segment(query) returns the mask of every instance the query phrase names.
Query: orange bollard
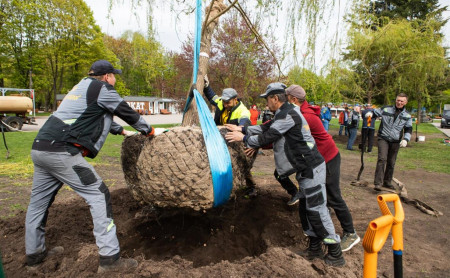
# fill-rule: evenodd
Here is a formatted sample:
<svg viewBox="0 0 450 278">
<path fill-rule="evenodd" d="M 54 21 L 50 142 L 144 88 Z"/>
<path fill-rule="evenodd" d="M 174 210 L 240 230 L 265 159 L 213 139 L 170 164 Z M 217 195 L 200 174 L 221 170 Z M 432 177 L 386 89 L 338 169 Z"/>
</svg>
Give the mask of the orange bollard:
<svg viewBox="0 0 450 278">
<path fill-rule="evenodd" d="M 363 278 L 376 278 L 377 268 L 377 263 L 378 253 L 381 249 L 386 241 L 395 218 L 391 215 L 384 215 L 370 222 L 367 229 L 362 243 L 364 250 L 364 263 Z"/>
<path fill-rule="evenodd" d="M 400 198 L 397 194 L 385 194 L 377 196 L 378 203 L 383 215 L 392 215 L 392 214 L 387 205 L 387 202 L 394 202 L 395 215 L 393 217 L 394 221 L 392 227 L 393 247 L 394 267 L 394 277 L 399 278 L 403 277 L 402 259 L 403 247 L 403 222 L 405 217 L 403 209 Z"/>
</svg>

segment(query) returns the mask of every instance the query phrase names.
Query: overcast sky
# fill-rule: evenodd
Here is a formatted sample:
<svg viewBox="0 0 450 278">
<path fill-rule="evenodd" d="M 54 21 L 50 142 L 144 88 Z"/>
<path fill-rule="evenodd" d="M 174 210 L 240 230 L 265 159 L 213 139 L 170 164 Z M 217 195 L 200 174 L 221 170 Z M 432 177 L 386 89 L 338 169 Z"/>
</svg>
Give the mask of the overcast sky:
<svg viewBox="0 0 450 278">
<path fill-rule="evenodd" d="M 104 33 L 111 35 L 118 38 L 126 30 L 139 31 L 145 34 L 147 26 L 146 17 L 146 7 L 139 9 L 137 16 L 133 14 L 129 3 L 115 3 L 110 14 L 111 18 L 107 18 L 108 14 L 108 0 L 84 0 L 93 12 L 94 17 L 97 23 L 101 28 Z M 158 6 L 154 8 L 154 19 L 155 29 L 157 33 L 156 37 L 159 42 L 168 50 L 179 52 L 182 44 L 186 39 L 189 33 L 193 33 L 195 26 L 195 19 L 194 14 L 186 16 L 180 14 L 179 19 L 175 19 L 168 5 L 160 4 L 164 1 L 156 1 Z M 444 36 L 444 45 L 450 47 L 450 20 L 442 30 Z M 328 57 L 319 54 L 323 61 L 318 61 L 319 67 L 323 66 Z M 450 5 L 450 0 L 440 0 L 441 5 L 445 4 Z M 446 18 L 450 18 L 450 11 L 447 10 L 443 15 Z M 320 39 L 319 41 L 327 41 L 330 39 Z M 341 7 L 342 10 L 346 9 L 344 4 Z M 340 34 L 345 33 L 341 30 Z M 334 24 L 330 24 L 332 28 Z M 344 14 L 341 11 L 341 16 Z M 347 1 L 340 1 L 342 3 Z"/>
</svg>

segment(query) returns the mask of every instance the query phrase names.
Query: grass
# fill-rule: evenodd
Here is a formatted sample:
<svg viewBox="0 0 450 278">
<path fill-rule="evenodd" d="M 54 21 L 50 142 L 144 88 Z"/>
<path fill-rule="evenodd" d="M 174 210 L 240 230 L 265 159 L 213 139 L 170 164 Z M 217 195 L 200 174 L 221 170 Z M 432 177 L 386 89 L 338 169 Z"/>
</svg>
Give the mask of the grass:
<svg viewBox="0 0 450 278">
<path fill-rule="evenodd" d="M 399 151 L 396 163 L 396 167 L 399 167 L 407 169 L 423 169 L 430 172 L 446 173 L 450 173 L 450 163 L 448 163 L 450 151 L 450 147 L 443 144 L 443 138 L 447 137 L 433 125 L 429 123 L 423 123 L 418 125 L 418 135 L 422 135 L 427 134 L 425 142 L 415 142 L 415 135 L 412 136 L 412 141 L 408 143 L 408 148 L 403 148 Z M 369 156 L 364 156 L 365 161 L 375 163 L 377 159 L 376 150 L 375 148 L 375 155 Z M 337 119 L 332 119 L 332 126 L 329 128 L 339 130 L 339 125 Z M 337 145 L 340 150 L 345 150 L 346 145 L 337 143 Z M 413 133 L 415 133 L 415 124 L 413 124 Z M 377 123 L 376 130 L 378 130 L 379 122 L 378 120 Z M 361 153 L 355 152 L 359 155 Z"/>
<path fill-rule="evenodd" d="M 34 169 L 30 153 L 33 141 L 37 134 L 37 132 L 6 132 L 5 135 L 6 141 L 9 151 L 9 158 L 6 160 L 6 150 L 3 143 L 3 138 L 0 139 L 0 176 L 8 177 L 10 178 L 21 177 L 25 178 L 32 177 Z M 93 165 L 100 164 L 110 164 L 112 159 L 119 163 L 121 147 L 124 136 L 119 136 L 109 135 L 99 155 L 94 159 L 87 158 L 87 161 Z M 151 125 L 154 127 L 170 128 L 180 124 L 166 124 L 164 125 Z M 126 130 L 133 130 L 132 128 L 127 126 Z"/>
</svg>

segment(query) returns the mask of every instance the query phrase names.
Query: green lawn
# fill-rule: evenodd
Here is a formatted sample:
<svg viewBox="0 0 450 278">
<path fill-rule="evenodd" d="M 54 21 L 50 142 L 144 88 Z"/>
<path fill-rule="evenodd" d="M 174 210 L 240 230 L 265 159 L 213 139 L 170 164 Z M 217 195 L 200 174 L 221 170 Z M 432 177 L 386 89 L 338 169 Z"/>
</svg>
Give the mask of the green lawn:
<svg viewBox="0 0 450 278">
<path fill-rule="evenodd" d="M 5 159 L 7 153 L 3 141 L 3 136 L 0 140 L 0 176 L 4 176 L 13 177 L 17 176 L 28 177 L 32 176 L 33 172 L 33 164 L 31 160 L 30 150 L 31 150 L 32 143 L 38 132 L 6 132 L 5 135 L 6 141 L 9 151 L 9 158 Z M 110 163 L 111 159 L 116 159 L 118 163 L 120 157 L 121 145 L 124 137 L 119 135 L 115 136 L 113 135 L 109 135 L 99 155 L 94 159 L 86 158 L 92 165 L 106 163 Z M 167 128 L 179 125 L 180 124 L 167 124 L 165 125 L 151 125 L 154 127 L 160 127 Z M 128 126 L 124 128 L 128 130 L 134 130 Z"/>
<path fill-rule="evenodd" d="M 421 168 L 431 172 L 450 173 L 450 165 L 449 161 L 450 157 L 450 147 L 443 144 L 443 139 L 447 137 L 433 125 L 430 123 L 423 123 L 418 125 L 417 130 L 419 136 L 425 136 L 425 142 L 415 142 L 415 132 L 416 124 L 413 124 L 413 131 L 412 142 L 408 142 L 408 147 L 401 150 L 398 154 L 398 158 L 396 163 L 396 167 L 402 167 L 408 169 L 417 169 Z M 330 129 L 339 130 L 339 124 L 337 119 L 332 119 Z M 365 156 L 365 161 L 376 163 L 377 156 Z M 345 150 L 346 145 L 340 144 L 336 144 L 340 150 Z M 376 131 L 378 131 L 380 121 L 376 121 Z"/>
</svg>

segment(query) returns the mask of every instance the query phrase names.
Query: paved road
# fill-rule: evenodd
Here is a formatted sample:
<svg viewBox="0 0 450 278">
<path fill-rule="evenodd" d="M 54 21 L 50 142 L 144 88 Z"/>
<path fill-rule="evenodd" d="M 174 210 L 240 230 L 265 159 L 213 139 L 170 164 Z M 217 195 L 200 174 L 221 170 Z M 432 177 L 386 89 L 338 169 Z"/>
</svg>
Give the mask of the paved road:
<svg viewBox="0 0 450 278">
<path fill-rule="evenodd" d="M 447 136 L 450 137 L 450 129 L 440 128 L 440 123 L 436 122 L 431 123 L 435 126 Z"/>
<path fill-rule="evenodd" d="M 146 121 L 151 125 L 158 124 L 168 124 L 181 123 L 182 119 L 182 114 L 177 114 L 163 115 L 160 114 L 156 115 L 149 115 L 143 116 Z M 36 125 L 30 125 L 24 124 L 22 128 L 22 131 L 36 131 L 40 129 L 46 121 L 48 118 L 48 116 L 36 116 Z M 127 124 L 119 118 L 115 116 L 114 120 L 118 123 L 123 126 L 127 126 L 129 124 Z"/>
</svg>

